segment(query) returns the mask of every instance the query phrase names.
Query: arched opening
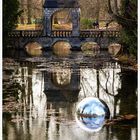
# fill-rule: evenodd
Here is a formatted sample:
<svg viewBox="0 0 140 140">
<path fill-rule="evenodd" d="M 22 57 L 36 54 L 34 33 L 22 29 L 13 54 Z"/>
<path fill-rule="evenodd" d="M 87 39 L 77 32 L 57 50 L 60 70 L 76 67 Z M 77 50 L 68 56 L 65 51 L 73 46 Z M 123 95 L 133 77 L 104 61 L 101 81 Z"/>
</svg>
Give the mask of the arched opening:
<svg viewBox="0 0 140 140">
<path fill-rule="evenodd" d="M 71 50 L 71 46 L 69 42 L 65 41 L 61 40 L 63 41 L 58 41 L 56 42 L 52 45 L 53 53 L 56 55 L 61 57 L 69 55 L 71 52 L 70 48 Z"/>
<path fill-rule="evenodd" d="M 72 30 L 72 22 L 71 13 L 71 9 L 63 9 L 56 11 L 52 16 L 51 21 L 52 25 L 50 26 L 52 26 L 52 30 Z"/>
<path fill-rule="evenodd" d="M 28 42 L 25 46 L 25 50 L 27 53 L 28 54 L 32 56 L 40 56 L 42 53 L 42 47 L 39 43 L 35 42 Z"/>
<path fill-rule="evenodd" d="M 121 44 L 115 43 L 111 43 L 108 47 L 108 52 L 113 55 L 116 55 L 122 52 L 122 48 L 123 49 Z"/>
<path fill-rule="evenodd" d="M 81 45 L 81 49 L 83 53 L 88 54 L 96 55 L 100 53 L 100 46 L 95 42 L 85 42 Z"/>
<path fill-rule="evenodd" d="M 68 69 L 64 69 L 59 67 L 58 66 L 56 71 L 52 73 L 51 77 L 52 83 L 57 87 L 61 87 L 59 88 L 64 87 L 70 85 L 71 79 L 71 71 L 68 67 Z"/>
</svg>

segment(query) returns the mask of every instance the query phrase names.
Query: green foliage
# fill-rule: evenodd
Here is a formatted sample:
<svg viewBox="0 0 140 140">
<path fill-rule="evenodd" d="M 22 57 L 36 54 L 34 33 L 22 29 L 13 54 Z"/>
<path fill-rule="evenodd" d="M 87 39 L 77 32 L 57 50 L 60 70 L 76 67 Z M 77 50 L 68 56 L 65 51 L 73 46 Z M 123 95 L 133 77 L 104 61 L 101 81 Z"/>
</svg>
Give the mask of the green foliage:
<svg viewBox="0 0 140 140">
<path fill-rule="evenodd" d="M 17 19 L 18 21 L 18 15 L 19 17 L 22 11 L 19 11 L 19 4 L 18 0 L 3 0 L 3 28 L 4 32 L 10 31 L 16 27 Z"/>
<path fill-rule="evenodd" d="M 123 0 L 121 4 L 122 5 L 121 8 L 121 15 L 124 17 L 126 17 L 130 19 L 136 20 L 137 18 L 137 0 Z"/>
<path fill-rule="evenodd" d="M 82 18 L 80 22 L 81 24 L 81 29 L 88 29 L 92 28 L 93 20 L 89 19 Z"/>
<path fill-rule="evenodd" d="M 130 30 L 124 29 L 123 28 L 122 33 L 121 40 L 124 45 L 128 48 L 129 53 L 137 57 L 137 29 Z"/>
<path fill-rule="evenodd" d="M 8 35 L 7 33 L 12 30 L 16 28 L 16 24 L 19 16 L 20 16 L 22 12 L 23 11 L 19 10 L 19 1 L 17 0 L 3 0 L 3 35 L 4 41 L 3 39 L 4 46 L 8 46 L 6 45 L 9 44 L 7 36 Z"/>
<path fill-rule="evenodd" d="M 121 15 L 120 15 L 124 20 L 123 22 L 119 20 L 118 19 L 118 23 L 120 23 L 121 24 L 123 28 L 121 36 L 121 40 L 124 45 L 127 46 L 129 53 L 137 57 L 137 0 L 124 0 L 123 2 L 122 0 Z"/>
</svg>

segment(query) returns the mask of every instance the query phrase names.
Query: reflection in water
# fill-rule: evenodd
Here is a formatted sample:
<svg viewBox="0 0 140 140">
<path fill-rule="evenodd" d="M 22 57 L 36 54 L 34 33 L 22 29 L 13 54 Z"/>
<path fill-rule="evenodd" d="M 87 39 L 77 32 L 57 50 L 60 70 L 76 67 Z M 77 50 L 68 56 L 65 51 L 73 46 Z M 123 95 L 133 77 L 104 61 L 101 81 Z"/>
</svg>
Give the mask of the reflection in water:
<svg viewBox="0 0 140 140">
<path fill-rule="evenodd" d="M 61 101 L 76 102 L 78 100 L 78 96 L 80 88 L 80 77 L 79 70 L 75 71 L 73 69 L 69 68 L 65 68 L 65 69 L 61 67 L 54 67 L 56 68 L 48 71 L 45 71 L 44 73 L 45 77 L 44 78 L 45 83 L 44 92 L 47 96 L 47 100 L 52 102 L 55 101 Z"/>
<path fill-rule="evenodd" d="M 68 56 L 71 52 L 70 48 L 71 50 L 71 45 L 66 41 L 60 41 L 56 42 L 52 47 L 53 49 L 53 53 L 58 56 L 61 57 Z"/>
<path fill-rule="evenodd" d="M 78 104 L 76 112 L 76 120 L 80 127 L 85 130 L 91 132 L 95 132 L 100 130 L 103 126 L 105 122 L 105 119 L 109 118 L 109 113 L 110 115 L 109 109 L 100 99 L 93 97 L 95 98 L 91 97 L 89 97 L 84 99 Z"/>
<path fill-rule="evenodd" d="M 84 54 L 89 55 L 95 56 L 100 53 L 100 46 L 95 42 L 84 42 L 86 43 L 82 44 L 81 49 Z"/>
<path fill-rule="evenodd" d="M 101 69 L 81 69 L 81 88 L 82 86 L 80 93 L 80 97 L 78 98 L 82 99 L 86 97 L 88 97 L 92 96 L 97 97 L 101 99 L 106 102 L 109 107 L 110 111 L 111 111 L 111 115 L 112 117 L 119 113 L 119 108 L 117 104 L 114 105 L 115 101 L 115 98 L 118 93 L 118 90 L 121 86 L 120 78 L 119 74 L 121 71 L 122 70 L 118 67 L 115 69 L 107 69 L 109 68 Z"/>
<path fill-rule="evenodd" d="M 52 74 L 52 80 L 53 84 L 55 84 L 57 86 L 63 87 L 64 86 L 68 86 L 66 85 L 70 84 L 71 76 L 71 71 L 72 70 L 68 69 L 57 68 L 55 73 L 54 71 Z"/>
<path fill-rule="evenodd" d="M 125 114 L 127 114 L 131 111 L 132 114 L 136 114 L 137 112 L 137 102 L 136 104 L 137 98 L 137 94 L 136 96 L 137 88 L 137 74 L 136 76 L 135 72 L 130 71 L 123 69 L 122 68 L 122 71 L 123 75 L 122 73 L 121 78 L 120 80 L 122 84 L 121 83 L 121 88 L 118 89 L 118 93 L 117 100 L 121 103 L 119 104 L 120 106 L 120 112 L 118 113 L 123 114 L 125 111 Z"/>
<path fill-rule="evenodd" d="M 3 136 L 4 140 L 16 140 L 14 139 L 33 140 L 37 139 L 44 140 L 63 140 L 61 139 L 70 140 L 85 140 L 89 139 L 104 140 L 124 140 L 124 138 L 136 140 L 137 131 L 135 126 L 126 127 L 122 126 L 116 126 L 103 127 L 99 132 L 95 133 L 89 133 L 80 128 L 75 119 L 76 105 L 83 99 L 87 97 L 97 97 L 105 101 L 109 108 L 110 109 L 111 117 L 127 113 L 136 113 L 136 84 L 136 80 L 133 73 L 130 74 L 123 71 L 123 74 L 121 67 L 116 69 L 112 68 L 97 69 L 91 68 L 81 68 L 75 71 L 75 70 L 71 68 L 67 71 L 69 76 L 66 78 L 71 79 L 69 85 L 62 88 L 61 87 L 57 87 L 53 81 L 58 79 L 56 78 L 52 79 L 52 74 L 54 71 L 50 69 L 43 71 L 40 69 L 28 67 L 24 66 L 19 68 L 14 77 L 17 83 L 21 85 L 22 89 L 19 93 L 17 102 L 18 106 L 15 111 L 8 112 L 7 114 L 4 110 L 3 117 Z M 129 92 L 129 95 L 127 96 L 128 100 L 124 101 L 126 96 Z M 126 107 L 133 104 L 132 109 Z M 130 86 L 130 92 L 126 89 Z M 86 124 L 89 120 L 85 119 Z M 57 101 L 57 96 L 59 98 Z M 126 83 L 126 85 L 123 84 Z"/>
</svg>

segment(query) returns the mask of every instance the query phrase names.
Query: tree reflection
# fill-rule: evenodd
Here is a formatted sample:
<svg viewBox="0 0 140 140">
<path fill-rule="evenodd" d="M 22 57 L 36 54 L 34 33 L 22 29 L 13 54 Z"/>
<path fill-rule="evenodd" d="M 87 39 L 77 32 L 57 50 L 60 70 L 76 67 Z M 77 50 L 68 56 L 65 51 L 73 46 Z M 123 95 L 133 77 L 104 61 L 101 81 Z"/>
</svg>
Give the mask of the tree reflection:
<svg viewBox="0 0 140 140">
<path fill-rule="evenodd" d="M 9 125 L 10 129 L 14 129 L 14 131 L 10 131 L 8 135 L 9 138 L 7 139 L 11 139 L 12 136 L 14 140 L 15 139 L 20 135 L 24 135 L 25 139 L 31 139 L 31 136 L 34 140 L 35 139 L 34 134 L 38 134 L 39 136 L 39 137 L 43 137 L 42 135 L 43 133 L 38 132 L 40 131 L 40 126 L 45 128 L 43 121 L 45 119 L 46 107 L 46 97 L 44 93 L 43 92 L 44 88 L 42 88 L 42 83 L 44 80 L 44 78 L 41 73 L 37 70 L 30 67 L 21 67 L 15 76 L 16 81 L 21 85 L 22 89 L 22 93 L 19 94 L 18 103 L 18 109 L 14 114 L 14 112 L 10 114 L 11 118 L 11 121 L 16 125 L 11 125 L 11 123 L 7 121 L 7 125 Z M 34 123 L 37 123 L 37 127 L 33 126 L 36 124 Z M 41 134 L 40 136 L 39 133 Z M 34 135 L 29 135 L 32 134 Z"/>
<path fill-rule="evenodd" d="M 123 140 L 125 134 L 127 139 L 131 137 L 135 138 L 136 131 L 133 128 L 126 132 L 120 127 L 118 129 L 113 126 L 103 127 L 100 133 L 90 134 L 80 129 L 75 122 L 75 118 L 76 106 L 79 101 L 84 98 L 90 96 L 99 98 L 106 102 L 111 112 L 111 116 L 113 117 L 120 114 L 136 113 L 136 101 L 137 97 L 136 93 L 137 87 L 137 78 L 136 74 L 131 72 L 125 71 L 118 66 L 117 68 L 112 67 L 108 68 L 107 67 L 95 69 L 96 68 L 77 68 L 76 72 L 74 68 L 66 69 L 61 69 L 60 76 L 62 72 L 66 70 L 68 74 L 67 76 L 64 76 L 62 80 L 70 79 L 70 83 L 60 87 L 55 85 L 52 81 L 58 79 L 56 78 L 52 79 L 53 69 L 42 71 L 34 67 L 24 65 L 19 68 L 14 78 L 18 84 L 22 87 L 18 95 L 18 106 L 16 110 L 12 111 L 8 114 L 4 113 L 3 125 L 4 137 L 5 140 L 18 139 L 26 139 L 30 140 L 39 139 L 44 140 L 48 139 L 52 140 L 63 139 L 67 139 L 67 138 L 75 140 L 84 139 L 93 139 L 100 140 L 98 139 L 115 140 Z"/>
<path fill-rule="evenodd" d="M 131 113 L 133 114 L 137 114 L 137 97 L 136 93 L 137 89 L 137 73 L 132 71 L 128 71 L 124 69 L 122 69 L 121 78 L 121 88 L 118 89 L 117 101 L 118 99 L 120 102 L 120 108 L 119 113 L 122 114 L 127 114 Z"/>
<path fill-rule="evenodd" d="M 137 73 L 131 71 L 127 71 L 119 66 L 117 66 L 117 68 L 112 67 L 108 68 L 88 69 L 81 69 L 81 89 L 79 97 L 80 100 L 86 97 L 97 97 L 101 99 L 106 102 L 110 109 L 112 118 L 118 116 L 116 115 L 133 114 L 137 114 L 136 109 L 137 111 L 137 94 L 136 96 L 137 88 Z M 109 128 L 105 128 L 107 129 L 107 140 L 117 139 L 121 140 L 122 139 L 123 140 L 121 133 L 120 126 L 118 129 L 120 130 L 114 130 L 117 129 L 113 126 Z M 129 130 L 128 134 L 127 132 L 125 133 L 126 137 L 126 139 L 130 139 L 131 135 L 135 135 L 136 138 L 136 130 L 134 134 L 132 133 L 132 129 L 129 129 Z M 109 133 L 111 131 L 117 135 L 110 136 Z M 117 134 L 116 131 L 120 131 Z"/>
<path fill-rule="evenodd" d="M 116 97 L 118 93 L 118 89 L 119 89 L 121 84 L 119 74 L 121 71 L 121 70 L 118 65 L 118 67 L 117 68 L 111 67 L 113 68 L 107 68 L 101 69 L 103 68 L 93 69 L 81 69 L 81 88 L 82 88 L 80 93 L 80 98 L 92 96 L 95 97 L 97 97 L 103 100 L 108 104 L 111 111 L 112 111 L 111 114 L 112 117 L 116 115 L 116 109 L 117 105 Z"/>
</svg>

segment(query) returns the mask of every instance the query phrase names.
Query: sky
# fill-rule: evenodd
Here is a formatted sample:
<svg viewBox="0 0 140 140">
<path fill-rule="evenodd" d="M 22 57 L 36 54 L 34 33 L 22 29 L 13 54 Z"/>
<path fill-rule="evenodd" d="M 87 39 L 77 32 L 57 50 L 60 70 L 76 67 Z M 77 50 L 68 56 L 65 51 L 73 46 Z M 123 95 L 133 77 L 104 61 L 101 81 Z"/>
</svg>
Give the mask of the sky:
<svg viewBox="0 0 140 140">
<path fill-rule="evenodd" d="M 84 112 L 83 113 L 87 114 L 92 113 L 90 114 L 104 115 L 105 115 L 105 111 L 104 108 L 105 106 L 101 103 L 99 99 L 95 98 L 89 98 L 91 97 L 87 98 L 86 98 L 79 103 L 78 108 L 80 108 L 81 109 L 85 107 Z"/>
</svg>

